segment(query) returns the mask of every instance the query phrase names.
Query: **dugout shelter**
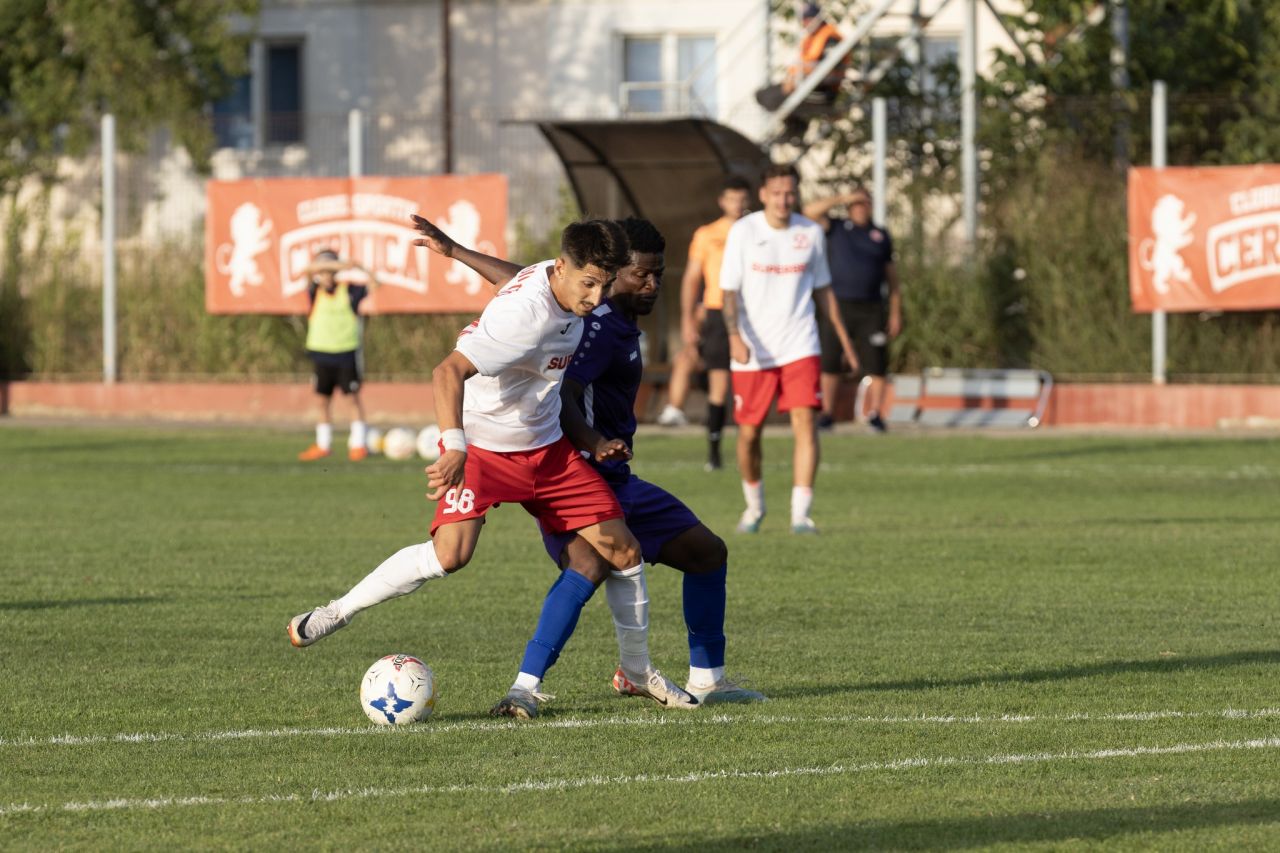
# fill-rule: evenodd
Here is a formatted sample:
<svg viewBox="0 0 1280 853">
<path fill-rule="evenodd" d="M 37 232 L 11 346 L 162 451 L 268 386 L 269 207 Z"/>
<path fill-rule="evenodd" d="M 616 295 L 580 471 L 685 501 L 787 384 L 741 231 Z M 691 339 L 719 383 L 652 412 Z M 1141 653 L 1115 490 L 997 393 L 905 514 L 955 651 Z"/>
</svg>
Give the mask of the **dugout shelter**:
<svg viewBox="0 0 1280 853">
<path fill-rule="evenodd" d="M 667 270 L 661 299 L 654 313 L 642 325 L 650 341 L 648 360 L 651 365 L 667 361 L 669 335 L 679 334 L 679 287 L 693 230 L 721 216 L 716 201 L 725 177 L 739 174 L 756 186 L 770 159 L 761 147 L 733 129 L 707 119 L 689 117 L 663 120 L 542 121 L 537 125 L 561 161 L 583 215 L 610 218 L 640 217 L 652 221 L 666 239 Z"/>
</svg>

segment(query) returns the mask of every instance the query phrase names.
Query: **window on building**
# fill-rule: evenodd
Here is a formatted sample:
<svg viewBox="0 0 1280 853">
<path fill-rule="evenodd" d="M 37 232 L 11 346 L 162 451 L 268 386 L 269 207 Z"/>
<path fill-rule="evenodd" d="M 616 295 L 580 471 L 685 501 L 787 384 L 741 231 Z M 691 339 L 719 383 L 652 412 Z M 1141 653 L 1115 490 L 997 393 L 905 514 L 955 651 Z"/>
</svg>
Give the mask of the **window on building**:
<svg viewBox="0 0 1280 853">
<path fill-rule="evenodd" d="M 301 42 L 271 43 L 266 46 L 264 91 L 265 119 L 263 139 L 266 144 L 284 144 L 301 142 L 303 138 L 302 55 Z"/>
<path fill-rule="evenodd" d="M 924 68 L 922 90 L 928 94 L 939 94 L 941 89 L 945 89 L 945 83 L 949 74 L 953 74 L 959 63 L 959 39 L 955 37 L 937 37 L 927 36 L 923 41 L 923 64 Z"/>
<path fill-rule="evenodd" d="M 624 44 L 624 59 L 625 107 L 629 112 L 658 113 L 663 111 L 664 94 L 661 85 L 663 80 L 662 65 L 662 42 L 660 38 L 649 38 L 627 37 Z"/>
<path fill-rule="evenodd" d="M 227 148 L 248 149 L 254 147 L 254 133 L 252 111 L 252 76 L 244 75 L 234 80 L 228 93 L 212 105 L 213 129 L 218 147 Z"/>
<path fill-rule="evenodd" d="M 710 35 L 682 35 L 669 33 L 660 35 L 626 36 L 623 41 L 623 85 L 620 105 L 625 113 L 690 113 L 713 116 L 716 111 L 716 96 L 715 37 Z"/>
</svg>

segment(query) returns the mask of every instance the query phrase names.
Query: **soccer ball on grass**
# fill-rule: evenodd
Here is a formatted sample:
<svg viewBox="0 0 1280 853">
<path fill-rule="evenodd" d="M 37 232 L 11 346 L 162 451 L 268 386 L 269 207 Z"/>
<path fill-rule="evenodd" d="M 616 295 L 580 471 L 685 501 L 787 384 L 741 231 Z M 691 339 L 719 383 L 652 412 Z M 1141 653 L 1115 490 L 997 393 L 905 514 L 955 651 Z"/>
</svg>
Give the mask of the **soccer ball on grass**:
<svg viewBox="0 0 1280 853">
<path fill-rule="evenodd" d="M 411 458 L 416 450 L 416 434 L 412 430 L 402 427 L 397 427 L 388 431 L 384 437 L 383 446 L 384 453 L 387 458 L 398 461 L 403 461 Z"/>
<path fill-rule="evenodd" d="M 392 654 L 377 660 L 366 672 L 361 682 L 360 693 L 361 708 L 371 721 L 380 725 L 404 725 L 424 720 L 433 712 L 436 699 L 433 671 L 422 661 L 407 654 Z"/>
</svg>

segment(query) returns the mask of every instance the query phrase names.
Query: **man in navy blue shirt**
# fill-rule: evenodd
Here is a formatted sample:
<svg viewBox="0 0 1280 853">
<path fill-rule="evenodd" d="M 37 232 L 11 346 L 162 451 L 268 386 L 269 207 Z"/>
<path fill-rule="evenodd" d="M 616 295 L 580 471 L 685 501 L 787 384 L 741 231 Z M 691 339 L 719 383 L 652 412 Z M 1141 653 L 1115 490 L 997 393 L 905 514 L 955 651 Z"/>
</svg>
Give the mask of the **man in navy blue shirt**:
<svg viewBox="0 0 1280 853">
<path fill-rule="evenodd" d="M 631 474 L 628 463 L 636 429 L 635 401 L 643 376 L 638 318 L 650 314 L 657 301 L 665 268 L 665 239 L 649 221 L 632 218 L 619 222 L 630 241 L 629 264 L 619 271 L 607 300 L 587 318 L 583 337 L 562 382 L 561 424 L 566 436 L 589 457 L 618 497 L 628 527 L 640 542 L 645 562 L 665 564 L 683 572 L 683 607 L 690 650 L 690 676 L 685 690 L 701 703 L 763 701 L 765 696 L 726 679 L 724 667 L 727 549 L 723 541 L 700 522 L 696 515 L 672 494 Z M 561 569 L 571 568 L 598 586 L 604 580 L 608 598 L 610 566 L 589 543 L 578 536 L 542 532 L 549 555 Z M 425 239 L 416 242 L 468 265 L 495 285 L 507 280 L 520 266 L 460 247 L 432 224 L 415 216 L 415 223 Z M 614 674 L 613 688 L 622 695 L 647 695 L 620 666 Z M 627 448 L 624 454 L 605 452 L 621 443 Z M 543 612 L 545 620 L 555 589 L 554 584 Z M 621 645 L 624 627 L 614 615 Z"/>
<path fill-rule="evenodd" d="M 833 288 L 844 324 L 852 339 L 862 374 L 871 378 L 866 398 L 870 426 L 880 432 L 887 430 L 881 415 L 887 368 L 887 343 L 900 333 L 902 325 L 900 286 L 895 264 L 892 239 L 884 228 L 871 222 L 871 199 L 866 191 L 859 188 L 850 193 L 816 200 L 804 206 L 804 214 L 822 227 L 827 237 L 827 251 Z M 840 343 L 825 315 L 820 322 L 823 412 L 818 423 L 821 428 L 831 428 L 842 368 Z M 829 215 L 838 206 L 847 206 L 848 218 Z"/>
</svg>

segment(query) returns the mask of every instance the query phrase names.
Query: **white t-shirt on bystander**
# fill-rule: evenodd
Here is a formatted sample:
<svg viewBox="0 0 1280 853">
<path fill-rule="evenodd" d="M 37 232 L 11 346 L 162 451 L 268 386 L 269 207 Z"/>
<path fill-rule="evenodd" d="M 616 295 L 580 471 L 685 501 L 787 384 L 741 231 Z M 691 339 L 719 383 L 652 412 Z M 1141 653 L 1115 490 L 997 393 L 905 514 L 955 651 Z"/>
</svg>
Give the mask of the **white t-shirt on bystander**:
<svg viewBox="0 0 1280 853">
<path fill-rule="evenodd" d="M 798 214 L 792 214 L 787 228 L 776 229 L 769 225 L 763 212 L 758 211 L 738 220 L 728 232 L 719 284 L 724 291 L 737 292 L 739 331 L 752 352 L 748 363 L 730 362 L 733 371 L 755 371 L 777 367 L 820 354 L 820 345 L 813 299 L 813 291 L 830 286 L 831 278 L 825 248 L 825 236 L 817 223 Z"/>
<path fill-rule="evenodd" d="M 463 423 L 468 443 L 494 452 L 530 451 L 550 444 L 561 438 L 559 385 L 582 336 L 582 319 L 557 305 L 549 280 L 555 261 L 547 261 L 525 268 L 502 288 L 477 319 L 460 334 L 456 347 L 480 372 L 466 381 L 464 392 Z"/>
</svg>

